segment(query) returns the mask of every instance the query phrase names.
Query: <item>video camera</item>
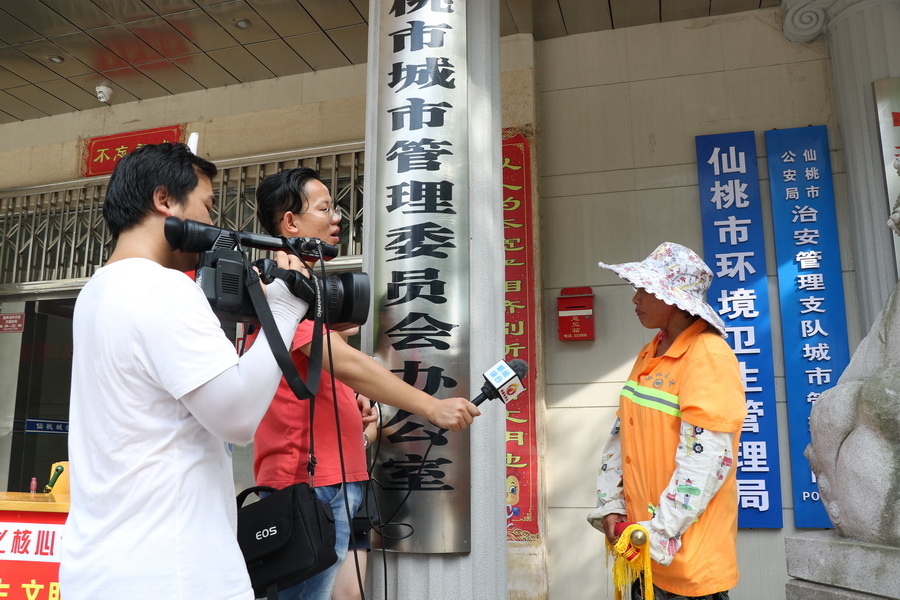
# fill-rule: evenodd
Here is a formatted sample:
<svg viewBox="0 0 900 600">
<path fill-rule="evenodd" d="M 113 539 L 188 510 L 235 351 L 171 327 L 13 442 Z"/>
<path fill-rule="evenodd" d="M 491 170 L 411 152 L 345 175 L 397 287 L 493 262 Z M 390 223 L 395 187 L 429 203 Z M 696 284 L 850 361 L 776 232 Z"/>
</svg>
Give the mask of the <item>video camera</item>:
<svg viewBox="0 0 900 600">
<path fill-rule="evenodd" d="M 229 230 L 190 220 L 167 217 L 164 226 L 165 238 L 173 249 L 200 254 L 195 278 L 221 321 L 258 321 L 246 284 L 248 260 L 244 247 L 265 250 L 284 250 L 307 260 L 331 258 L 337 255 L 337 247 L 315 238 L 279 238 L 247 232 Z M 345 272 L 335 275 L 326 275 L 322 281 L 324 291 L 325 323 L 335 330 L 346 324 L 363 325 L 367 320 L 370 295 L 369 277 L 363 273 Z M 264 258 L 251 263 L 260 271 L 260 279 L 267 284 L 277 278 L 282 279 L 294 295 L 314 306 L 317 287 L 314 282 L 295 271 L 278 268 L 274 260 Z M 309 310 L 306 317 L 312 318 L 315 311 Z"/>
</svg>

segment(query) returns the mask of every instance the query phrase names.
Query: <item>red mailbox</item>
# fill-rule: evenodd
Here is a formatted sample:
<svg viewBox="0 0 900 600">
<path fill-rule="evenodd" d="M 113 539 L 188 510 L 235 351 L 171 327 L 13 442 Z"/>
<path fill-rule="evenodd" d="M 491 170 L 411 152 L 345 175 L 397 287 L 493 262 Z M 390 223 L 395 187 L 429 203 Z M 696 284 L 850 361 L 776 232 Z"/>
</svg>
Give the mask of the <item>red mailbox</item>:
<svg viewBox="0 0 900 600">
<path fill-rule="evenodd" d="M 564 341 L 595 340 L 593 313 L 594 296 L 590 287 L 575 287 L 573 288 L 562 288 L 561 295 L 557 299 L 559 340 Z"/>
</svg>

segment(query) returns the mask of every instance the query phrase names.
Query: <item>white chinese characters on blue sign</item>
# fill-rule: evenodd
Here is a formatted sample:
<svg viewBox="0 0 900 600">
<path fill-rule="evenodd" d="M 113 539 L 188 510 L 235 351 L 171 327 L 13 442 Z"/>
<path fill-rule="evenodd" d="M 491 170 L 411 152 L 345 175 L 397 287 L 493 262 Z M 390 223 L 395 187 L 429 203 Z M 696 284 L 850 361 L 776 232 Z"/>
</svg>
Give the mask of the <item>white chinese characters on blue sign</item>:
<svg viewBox="0 0 900 600">
<path fill-rule="evenodd" d="M 778 270 L 778 284 L 781 309 L 792 479 L 796 527 L 809 528 L 832 527 L 820 498 L 814 475 L 803 453 L 811 439 L 808 422 L 812 405 L 822 392 L 834 386 L 849 361 L 845 308 L 831 168 L 826 126 L 767 131 L 765 135 L 768 158 L 773 222 Z"/>
<path fill-rule="evenodd" d="M 737 465 L 740 527 L 782 528 L 782 509 L 770 316 L 766 278 L 766 263 L 755 139 L 753 131 L 696 137 L 696 146 L 705 262 L 712 268 L 714 276 L 707 298 L 725 322 L 729 342 L 739 361 L 748 411 L 743 427 Z"/>
</svg>

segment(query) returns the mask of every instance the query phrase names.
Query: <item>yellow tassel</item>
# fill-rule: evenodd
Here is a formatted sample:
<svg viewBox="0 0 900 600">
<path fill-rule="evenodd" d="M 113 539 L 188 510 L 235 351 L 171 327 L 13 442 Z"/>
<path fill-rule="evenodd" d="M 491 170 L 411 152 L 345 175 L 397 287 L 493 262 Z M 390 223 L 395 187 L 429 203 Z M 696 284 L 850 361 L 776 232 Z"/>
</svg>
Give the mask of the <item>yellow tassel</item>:
<svg viewBox="0 0 900 600">
<path fill-rule="evenodd" d="M 607 567 L 610 558 L 614 559 L 613 566 L 613 582 L 615 590 L 615 600 L 622 600 L 623 594 L 639 577 L 643 576 L 643 596 L 645 600 L 652 600 L 654 596 L 649 542 L 649 532 L 639 524 L 632 524 L 625 529 L 615 544 L 606 543 L 608 552 L 607 561 Z M 632 545 L 631 537 L 633 532 L 642 532 L 645 541 L 641 546 Z"/>
</svg>

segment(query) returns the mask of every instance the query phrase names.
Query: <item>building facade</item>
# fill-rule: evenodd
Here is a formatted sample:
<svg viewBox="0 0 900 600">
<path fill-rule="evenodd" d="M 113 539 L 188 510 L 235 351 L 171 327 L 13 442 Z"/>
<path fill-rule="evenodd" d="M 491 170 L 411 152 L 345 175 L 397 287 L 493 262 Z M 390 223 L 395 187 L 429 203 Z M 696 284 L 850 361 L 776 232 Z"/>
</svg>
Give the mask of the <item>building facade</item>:
<svg viewBox="0 0 900 600">
<path fill-rule="evenodd" d="M 763 205 L 768 201 L 764 131 L 815 125 L 826 125 L 831 152 L 850 349 L 858 345 L 897 278 L 889 232 L 883 224 L 890 210 L 885 198 L 863 202 L 855 199 L 884 184 L 876 170 L 869 181 L 847 167 L 860 161 L 858 148 L 872 142 L 871 123 L 848 121 L 855 104 L 843 66 L 859 36 L 878 37 L 881 27 L 872 23 L 845 33 L 842 24 L 868 8 L 897 19 L 897 2 L 864 2 L 831 15 L 830 37 L 812 31 L 806 40 L 792 41 L 785 35 L 790 6 L 587 33 L 539 41 L 525 33 L 500 38 L 502 127 L 519 130 L 530 143 L 534 170 L 534 209 L 540 219 L 534 249 L 541 268 L 538 278 L 542 335 L 536 350 L 542 364 L 536 392 L 540 471 L 539 536 L 530 542 L 508 542 L 508 599 L 613 598 L 602 538 L 584 519 L 594 504 L 594 476 L 601 448 L 615 419 L 618 394 L 638 350 L 652 335 L 634 319 L 630 288 L 596 263 L 640 260 L 663 241 L 679 242 L 703 254 L 695 136 L 749 130 L 756 134 Z M 358 212 L 365 165 L 366 65 L 353 65 L 91 109 L 0 125 L 0 217 L 11 227 L 13 216 L 41 209 L 47 216 L 22 228 L 53 229 L 56 202 L 82 202 L 81 215 L 101 199 L 102 187 L 81 178 L 83 139 L 177 124 L 200 135 L 200 154 L 223 167 L 218 200 L 232 207 L 227 225 L 242 229 L 252 217 L 240 205 L 261 174 L 306 160 L 332 174 L 333 192 L 348 216 Z M 36 269 L 25 279 L 5 279 L 0 288 L 0 314 L 21 314 L 50 323 L 42 350 L 24 344 L 21 331 L 0 335 L 0 475 L 6 474 L 10 491 L 31 474 L 22 463 L 28 446 L 13 432 L 31 393 L 65 419 L 64 389 L 52 377 L 53 364 L 66 362 L 65 318 L 81 285 L 102 259 L 104 239 L 98 239 L 95 254 L 69 261 L 87 266 L 63 274 Z M 787 581 L 783 538 L 794 533 L 784 373 L 777 320 L 773 319 L 775 373 L 783 528 L 739 531 L 741 581 L 731 596 L 734 600 L 766 600 L 783 596 Z M 589 287 L 594 296 L 594 341 L 561 341 L 558 336 L 556 298 L 569 287 Z M 765 224 L 770 296 L 777 297 L 777 271 L 771 222 Z M 353 256 L 366 253 L 356 220 L 347 220 L 355 239 L 344 250 Z M 900 77 L 900 61 L 886 60 L 875 78 Z M 92 191 L 56 200 L 44 195 L 59 189 Z M 62 252 L 36 242 L 19 252 Z M 29 378 L 34 361 L 44 361 L 46 374 Z M 26 263 L 0 258 L 5 270 Z M 30 460 L 52 462 L 61 456 L 33 456 Z M 347 260 L 347 269 L 359 266 L 359 258 Z M 843 45 L 836 58 L 835 35 Z M 13 244 L 10 228 L 4 243 Z M 40 230 L 28 239 L 41 240 Z"/>
</svg>

